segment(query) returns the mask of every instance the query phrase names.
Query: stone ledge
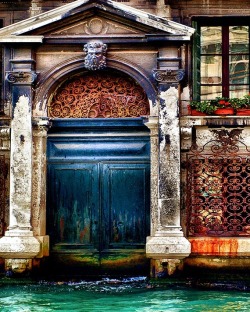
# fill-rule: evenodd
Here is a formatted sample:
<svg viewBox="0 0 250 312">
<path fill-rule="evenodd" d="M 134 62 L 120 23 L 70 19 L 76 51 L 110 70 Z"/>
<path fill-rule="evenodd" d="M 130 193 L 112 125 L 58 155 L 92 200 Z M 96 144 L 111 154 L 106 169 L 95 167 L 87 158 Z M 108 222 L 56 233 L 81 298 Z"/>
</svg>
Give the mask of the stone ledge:
<svg viewBox="0 0 250 312">
<path fill-rule="evenodd" d="M 0 239 L 0 257 L 7 259 L 15 258 L 18 259 L 28 259 L 33 258 L 38 255 L 41 249 L 41 244 L 35 237 L 31 236 L 22 236 L 18 237 L 12 236 L 5 236 Z"/>
<path fill-rule="evenodd" d="M 181 259 L 185 258 L 189 256 L 191 252 L 191 245 L 189 241 L 184 237 L 157 237 L 149 236 L 151 237 L 147 237 L 146 250 L 146 255 L 148 258 L 157 259 Z"/>
<path fill-rule="evenodd" d="M 232 116 L 182 116 L 180 119 L 180 123 L 181 127 L 203 126 L 229 126 L 233 127 L 242 126 L 249 126 L 250 124 L 250 116 L 240 116 L 234 115 Z"/>
</svg>

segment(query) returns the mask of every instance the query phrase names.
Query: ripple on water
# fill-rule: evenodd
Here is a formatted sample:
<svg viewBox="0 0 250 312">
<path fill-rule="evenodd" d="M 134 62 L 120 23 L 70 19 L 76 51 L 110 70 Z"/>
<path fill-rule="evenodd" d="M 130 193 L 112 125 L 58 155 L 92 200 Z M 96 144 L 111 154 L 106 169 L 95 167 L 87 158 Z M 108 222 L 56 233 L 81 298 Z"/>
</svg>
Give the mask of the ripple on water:
<svg viewBox="0 0 250 312">
<path fill-rule="evenodd" d="M 0 285 L 0 312 L 48 312 L 52 311 L 85 312 L 146 312 L 180 312 L 184 311 L 207 312 L 215 312 L 219 311 L 228 312 L 249 311 L 250 299 L 249 292 L 200 290 L 188 288 L 184 289 L 179 287 L 171 288 L 149 287 L 145 277 L 119 280 L 113 279 L 105 279 L 93 282 L 89 281 L 71 282 L 67 283 L 61 282 L 41 282 L 36 284 L 24 285 Z"/>
</svg>

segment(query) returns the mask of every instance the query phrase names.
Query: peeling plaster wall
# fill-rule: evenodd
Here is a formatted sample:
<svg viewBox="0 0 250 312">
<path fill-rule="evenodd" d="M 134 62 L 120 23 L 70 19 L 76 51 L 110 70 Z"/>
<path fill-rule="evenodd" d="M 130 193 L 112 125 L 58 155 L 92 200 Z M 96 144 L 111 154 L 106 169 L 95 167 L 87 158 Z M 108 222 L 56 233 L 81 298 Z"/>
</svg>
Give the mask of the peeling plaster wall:
<svg viewBox="0 0 250 312">
<path fill-rule="evenodd" d="M 27 96 L 20 96 L 18 101 L 14 110 L 14 115 L 11 128 L 11 151 L 12 149 L 11 174 L 13 177 L 10 189 L 10 205 L 12 208 L 12 212 L 10 215 L 10 223 L 12 228 L 19 227 L 30 229 L 31 182 L 32 180 L 31 172 L 32 152 L 30 143 L 32 139 L 31 121 L 30 100 Z"/>
<path fill-rule="evenodd" d="M 160 212 L 161 225 L 178 225 L 179 221 L 179 216 L 177 212 L 179 209 L 179 200 L 180 196 L 179 187 L 179 180 L 180 168 L 179 170 L 180 158 L 179 121 L 177 117 L 178 115 L 178 89 L 174 87 L 170 87 L 167 91 L 161 92 L 160 97 L 163 102 L 159 117 L 160 127 L 160 176 L 160 186 L 159 190 L 160 202 L 160 206 L 161 214 Z"/>
</svg>

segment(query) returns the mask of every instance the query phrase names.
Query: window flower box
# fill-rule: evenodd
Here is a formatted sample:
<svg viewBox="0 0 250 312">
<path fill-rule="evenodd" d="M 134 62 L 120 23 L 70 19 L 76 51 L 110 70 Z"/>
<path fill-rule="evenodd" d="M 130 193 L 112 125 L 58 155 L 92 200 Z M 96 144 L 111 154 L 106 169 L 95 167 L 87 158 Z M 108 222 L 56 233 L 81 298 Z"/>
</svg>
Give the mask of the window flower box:
<svg viewBox="0 0 250 312">
<path fill-rule="evenodd" d="M 235 98 L 231 99 L 232 103 L 236 110 L 236 115 L 243 116 L 249 116 L 250 114 L 250 94 L 246 95 L 242 98 Z"/>
<path fill-rule="evenodd" d="M 236 115 L 241 116 L 250 116 L 250 108 L 238 108 L 236 111 Z"/>
<path fill-rule="evenodd" d="M 189 106 L 190 108 L 190 114 L 194 116 L 200 115 L 198 116 L 204 116 L 213 114 L 216 108 L 212 102 L 210 101 L 204 100 L 206 101 L 191 101 Z"/>
<path fill-rule="evenodd" d="M 231 99 L 223 97 L 217 97 L 217 98 L 213 100 L 195 101 L 191 101 L 190 103 L 189 110 L 189 114 L 193 116 L 198 116 L 198 115 L 202 116 L 207 115 L 241 115 L 241 116 L 245 115 L 250 115 L 250 94 L 246 95 L 242 98 L 231 98 Z"/>
<path fill-rule="evenodd" d="M 229 107 L 227 108 L 217 108 L 214 112 L 215 115 L 234 115 L 235 110 L 233 109 L 235 108 Z"/>
</svg>

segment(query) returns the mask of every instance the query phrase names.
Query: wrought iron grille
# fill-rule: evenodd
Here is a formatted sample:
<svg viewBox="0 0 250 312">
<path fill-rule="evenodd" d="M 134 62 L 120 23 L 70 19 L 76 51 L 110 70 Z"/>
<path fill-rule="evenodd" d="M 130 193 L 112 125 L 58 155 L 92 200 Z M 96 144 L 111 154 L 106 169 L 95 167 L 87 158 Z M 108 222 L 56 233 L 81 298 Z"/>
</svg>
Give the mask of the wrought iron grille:
<svg viewBox="0 0 250 312">
<path fill-rule="evenodd" d="M 66 118 L 113 118 L 134 117 L 138 117 L 149 114 L 149 104 L 146 94 L 140 85 L 139 85 L 131 78 L 129 76 L 114 72 L 98 72 L 73 78 L 62 85 L 57 91 L 53 98 L 52 102 L 49 106 L 49 117 Z"/>
<path fill-rule="evenodd" d="M 0 155 L 0 236 L 3 236 L 4 232 L 5 218 L 5 206 L 6 196 L 5 179 L 5 174 L 6 170 L 5 157 L 4 155 Z"/>
<path fill-rule="evenodd" d="M 187 193 L 187 227 L 189 236 L 250 236 L 250 152 L 245 144 L 239 141 L 240 130 L 233 130 L 230 132 L 226 130 L 213 130 L 217 138 L 208 142 L 203 147 L 193 146 L 187 156 L 187 184 L 188 188 Z"/>
</svg>

